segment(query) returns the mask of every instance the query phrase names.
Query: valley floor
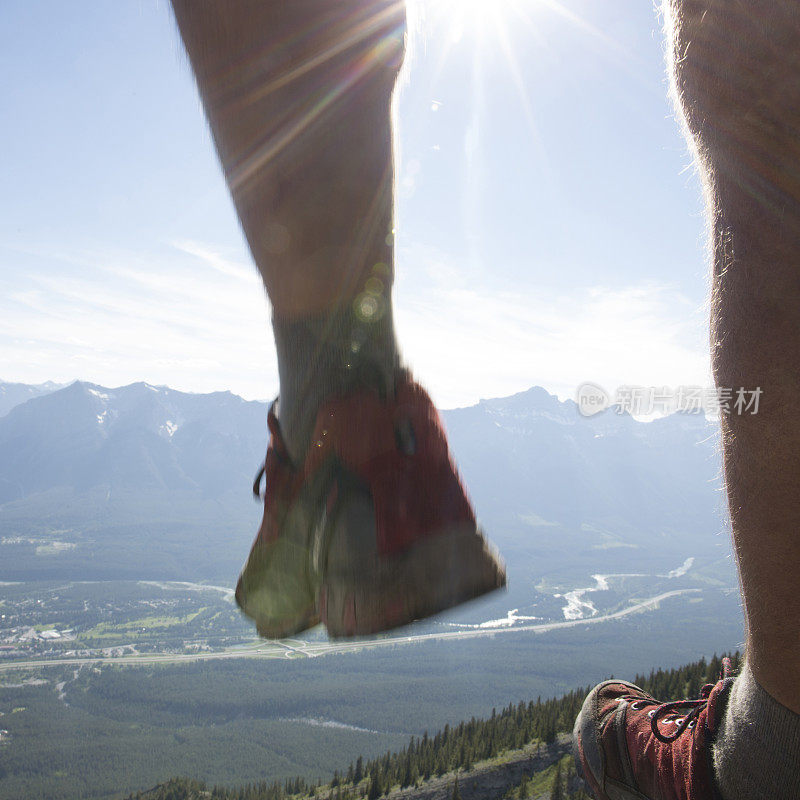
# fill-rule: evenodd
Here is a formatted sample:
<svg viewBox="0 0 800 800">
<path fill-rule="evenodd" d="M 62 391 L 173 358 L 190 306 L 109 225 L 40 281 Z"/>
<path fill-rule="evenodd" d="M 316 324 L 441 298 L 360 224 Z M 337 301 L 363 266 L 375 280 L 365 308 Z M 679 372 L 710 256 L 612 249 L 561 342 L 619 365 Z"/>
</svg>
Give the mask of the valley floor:
<svg viewBox="0 0 800 800">
<path fill-rule="evenodd" d="M 370 759 L 405 746 L 410 738 L 473 718 L 487 717 L 510 702 L 561 696 L 579 686 L 588 686 L 612 674 L 631 677 L 657 666 L 670 667 L 739 646 L 742 637 L 737 596 L 710 589 L 644 602 L 639 611 L 524 630 L 441 629 L 424 634 L 332 645 L 320 639 L 274 644 L 252 641 L 229 645 L 229 651 L 139 655 L 156 663 L 137 663 L 135 656 L 74 659 L 26 659 L 26 664 L 3 662 L 0 688 L 0 796 L 12 800 L 58 800 L 120 798 L 180 774 L 223 786 L 300 777 L 322 782 L 360 755 Z M 199 624 L 202 614 L 183 624 Z M 102 631 L 97 620 L 93 636 Z"/>
</svg>

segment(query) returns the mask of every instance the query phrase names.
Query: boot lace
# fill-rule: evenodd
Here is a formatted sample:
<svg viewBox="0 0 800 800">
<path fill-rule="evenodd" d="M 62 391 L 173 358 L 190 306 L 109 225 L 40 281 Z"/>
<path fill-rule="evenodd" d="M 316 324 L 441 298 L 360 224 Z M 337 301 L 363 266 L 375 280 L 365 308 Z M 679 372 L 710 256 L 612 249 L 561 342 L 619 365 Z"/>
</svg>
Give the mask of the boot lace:
<svg viewBox="0 0 800 800">
<path fill-rule="evenodd" d="M 650 718 L 652 734 L 662 743 L 671 743 L 678 739 L 686 731 L 695 727 L 697 723 L 697 718 L 707 705 L 708 699 L 715 684 L 705 684 L 700 691 L 700 699 L 685 699 L 663 703 L 653 699 L 641 698 L 632 703 L 631 707 L 638 710 L 650 706 L 656 707 L 647 714 Z M 731 659 L 726 657 L 722 662 L 722 669 L 720 679 L 727 679 L 732 673 Z M 663 733 L 659 726 L 661 720 L 672 716 L 676 719 L 665 719 L 675 725 L 674 730 L 668 733 Z"/>
<path fill-rule="evenodd" d="M 266 498 L 266 491 L 262 494 L 261 488 L 262 480 L 266 477 L 266 489 L 280 466 L 292 468 L 292 463 L 282 436 L 278 420 L 275 411 L 277 400 L 271 404 L 268 413 L 268 427 L 270 434 L 270 440 L 265 459 L 255 478 L 252 489 L 254 498 L 258 501 Z"/>
</svg>

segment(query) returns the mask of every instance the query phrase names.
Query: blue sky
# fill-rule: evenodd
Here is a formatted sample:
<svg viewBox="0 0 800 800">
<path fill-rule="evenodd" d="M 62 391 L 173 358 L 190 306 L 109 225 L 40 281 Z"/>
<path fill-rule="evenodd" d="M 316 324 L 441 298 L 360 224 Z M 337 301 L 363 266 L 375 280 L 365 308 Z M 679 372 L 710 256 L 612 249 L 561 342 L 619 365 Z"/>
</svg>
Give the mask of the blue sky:
<svg viewBox="0 0 800 800">
<path fill-rule="evenodd" d="M 651 5 L 635 0 L 416 0 L 412 58 L 398 102 L 399 145 L 396 317 L 403 354 L 442 407 L 461 405 L 539 385 L 565 398 L 587 379 L 605 386 L 708 384 L 704 226 L 699 184 L 668 99 L 659 17 Z M 249 398 L 269 398 L 278 388 L 268 306 L 233 212 L 167 3 L 162 0 L 85 1 L 76 6 L 51 0 L 5 0 L 0 38 L 4 123 L 0 128 L 0 379 L 31 382 L 80 378 L 111 386 L 141 380 L 191 391 L 229 389 Z"/>
</svg>

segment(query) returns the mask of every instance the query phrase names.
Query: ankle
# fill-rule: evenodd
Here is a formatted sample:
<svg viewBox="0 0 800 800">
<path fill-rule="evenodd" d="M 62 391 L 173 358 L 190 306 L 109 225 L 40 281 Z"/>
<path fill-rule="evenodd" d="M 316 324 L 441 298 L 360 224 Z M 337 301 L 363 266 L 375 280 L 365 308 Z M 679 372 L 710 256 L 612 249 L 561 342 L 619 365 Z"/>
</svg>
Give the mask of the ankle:
<svg viewBox="0 0 800 800">
<path fill-rule="evenodd" d="M 719 790 L 724 800 L 757 800 L 768 797 L 772 800 L 789 800 L 800 796 L 800 773 L 796 767 L 800 758 L 800 716 L 784 706 L 771 696 L 755 679 L 749 665 L 746 661 L 731 690 L 727 706 L 712 748 L 713 762 Z"/>
</svg>

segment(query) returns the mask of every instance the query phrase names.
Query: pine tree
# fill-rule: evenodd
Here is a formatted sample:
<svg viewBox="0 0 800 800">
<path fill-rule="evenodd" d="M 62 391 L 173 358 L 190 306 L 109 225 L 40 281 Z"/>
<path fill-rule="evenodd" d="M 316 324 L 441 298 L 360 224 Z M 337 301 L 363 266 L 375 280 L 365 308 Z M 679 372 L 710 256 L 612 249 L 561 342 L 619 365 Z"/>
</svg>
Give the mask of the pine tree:
<svg viewBox="0 0 800 800">
<path fill-rule="evenodd" d="M 379 776 L 373 775 L 371 779 L 369 789 L 368 796 L 368 800 L 377 800 L 383 793 L 382 786 L 381 788 Z"/>
<path fill-rule="evenodd" d="M 356 784 L 360 783 L 364 776 L 363 763 L 363 757 L 359 756 L 357 760 L 356 765 L 354 777 L 354 781 Z"/>
<path fill-rule="evenodd" d="M 413 774 L 412 776 L 411 758 L 407 757 L 405 761 L 403 776 L 401 780 L 401 788 L 405 788 L 413 785 L 414 781 Z"/>
<path fill-rule="evenodd" d="M 550 800 L 565 800 L 565 797 L 563 789 L 561 760 L 557 763 L 555 775 L 550 795 Z"/>
<path fill-rule="evenodd" d="M 453 791 L 451 796 L 451 800 L 461 800 L 461 796 L 459 790 L 458 781 L 458 777 L 456 776 L 453 787 Z"/>
</svg>

